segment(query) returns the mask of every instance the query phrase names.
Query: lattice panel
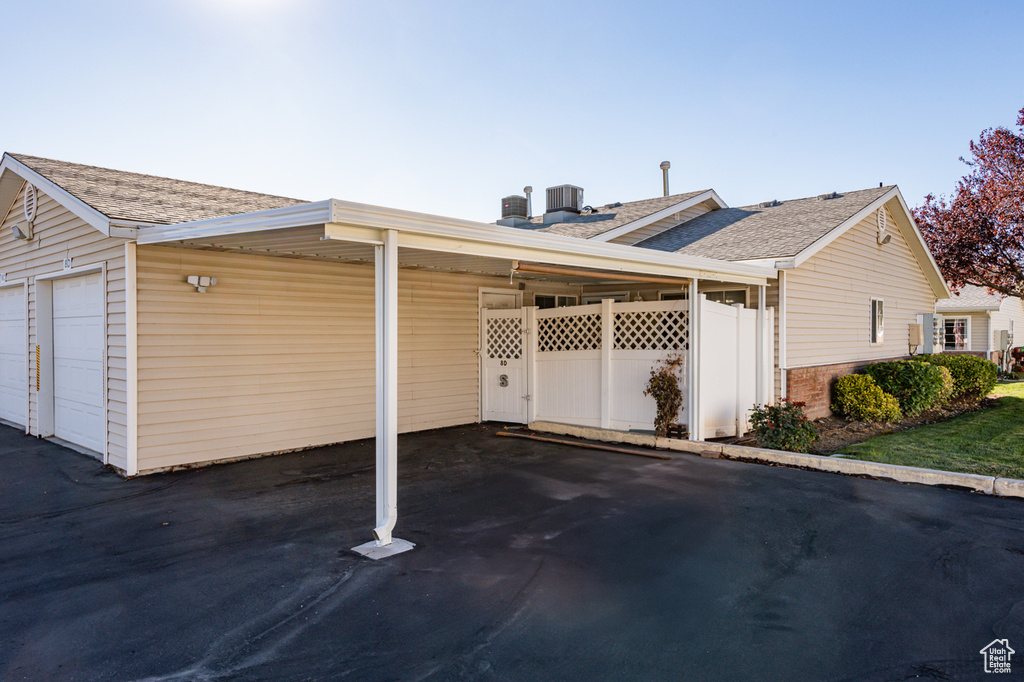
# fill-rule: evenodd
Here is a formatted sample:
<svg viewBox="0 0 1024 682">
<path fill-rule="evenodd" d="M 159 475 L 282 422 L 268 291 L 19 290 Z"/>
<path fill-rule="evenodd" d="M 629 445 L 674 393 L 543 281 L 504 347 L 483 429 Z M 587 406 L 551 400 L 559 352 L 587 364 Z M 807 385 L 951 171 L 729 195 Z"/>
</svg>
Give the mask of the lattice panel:
<svg viewBox="0 0 1024 682">
<path fill-rule="evenodd" d="M 515 317 L 496 317 L 487 319 L 487 356 L 491 359 L 520 359 L 522 355 L 522 348 L 523 344 L 521 318 Z"/>
<path fill-rule="evenodd" d="M 601 348 L 602 327 L 600 314 L 586 314 L 542 318 L 538 320 L 538 352 L 571 351 L 579 351 L 596 350 Z"/>
<path fill-rule="evenodd" d="M 688 350 L 689 343 L 688 311 L 644 311 L 614 313 L 615 324 L 614 345 L 615 350 Z"/>
</svg>

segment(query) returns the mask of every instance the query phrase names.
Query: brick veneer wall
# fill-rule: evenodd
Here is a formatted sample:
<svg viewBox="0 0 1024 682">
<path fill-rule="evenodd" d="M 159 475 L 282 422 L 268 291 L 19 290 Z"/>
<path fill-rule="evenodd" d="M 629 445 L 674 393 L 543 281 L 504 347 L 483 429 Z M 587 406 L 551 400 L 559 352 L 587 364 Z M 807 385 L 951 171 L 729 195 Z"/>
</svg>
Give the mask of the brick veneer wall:
<svg viewBox="0 0 1024 682">
<path fill-rule="evenodd" d="M 835 380 L 842 376 L 854 373 L 868 364 L 890 360 L 908 359 L 906 356 L 855 362 L 788 369 L 786 373 L 787 397 L 792 401 L 800 401 L 806 403 L 805 411 L 809 419 L 816 419 L 831 415 L 832 390 Z"/>
</svg>

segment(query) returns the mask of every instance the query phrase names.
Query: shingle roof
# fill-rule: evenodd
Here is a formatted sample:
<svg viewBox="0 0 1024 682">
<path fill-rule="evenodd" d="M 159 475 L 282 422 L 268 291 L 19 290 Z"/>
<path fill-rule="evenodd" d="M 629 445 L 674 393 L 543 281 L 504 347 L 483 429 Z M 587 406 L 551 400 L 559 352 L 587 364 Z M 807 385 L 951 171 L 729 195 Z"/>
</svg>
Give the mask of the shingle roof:
<svg viewBox="0 0 1024 682">
<path fill-rule="evenodd" d="M 306 203 L 301 200 L 166 178 L 97 167 L 18 154 L 7 154 L 111 219 L 170 224 L 199 220 Z"/>
<path fill-rule="evenodd" d="M 563 222 L 545 224 L 542 216 L 532 218 L 529 225 L 519 225 L 520 229 L 588 239 L 608 231 L 635 221 L 674 205 L 693 198 L 710 190 L 699 191 L 679 194 L 638 201 L 622 203 L 616 207 L 609 206 L 596 206 L 593 213 L 581 214 Z"/>
<path fill-rule="evenodd" d="M 893 188 L 888 186 L 843 193 L 831 199 L 821 200 L 815 197 L 784 201 L 778 205 L 766 208 L 751 206 L 720 209 L 705 214 L 662 232 L 639 243 L 640 247 L 732 261 L 753 259 L 793 257 Z"/>
<path fill-rule="evenodd" d="M 988 288 L 969 285 L 965 285 L 949 299 L 941 299 L 936 302 L 936 310 L 943 311 L 984 308 L 993 309 L 999 309 L 1005 296 L 998 292 L 989 292 Z"/>
</svg>

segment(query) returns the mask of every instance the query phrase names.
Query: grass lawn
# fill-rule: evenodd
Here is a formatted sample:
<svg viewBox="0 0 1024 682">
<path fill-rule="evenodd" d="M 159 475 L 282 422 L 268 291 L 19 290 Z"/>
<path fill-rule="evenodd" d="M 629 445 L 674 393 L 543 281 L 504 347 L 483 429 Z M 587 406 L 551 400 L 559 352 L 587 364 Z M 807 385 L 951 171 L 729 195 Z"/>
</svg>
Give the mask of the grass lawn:
<svg viewBox="0 0 1024 682">
<path fill-rule="evenodd" d="M 960 472 L 1024 479 L 1024 383 L 998 384 L 993 394 L 1001 397 L 995 406 L 959 416 L 941 423 L 927 425 L 891 434 L 876 437 L 862 443 L 847 446 L 841 453 L 863 460 Z"/>
</svg>

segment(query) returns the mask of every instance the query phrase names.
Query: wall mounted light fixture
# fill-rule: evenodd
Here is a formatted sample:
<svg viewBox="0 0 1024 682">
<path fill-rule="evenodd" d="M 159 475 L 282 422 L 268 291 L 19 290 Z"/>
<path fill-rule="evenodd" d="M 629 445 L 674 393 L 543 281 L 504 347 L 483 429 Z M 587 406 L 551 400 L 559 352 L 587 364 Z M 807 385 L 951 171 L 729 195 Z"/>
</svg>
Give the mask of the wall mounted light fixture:
<svg viewBox="0 0 1024 682">
<path fill-rule="evenodd" d="M 196 287 L 199 293 L 205 293 L 208 286 L 212 286 L 217 284 L 217 279 L 213 277 L 193 275 L 187 277 L 187 282 Z"/>
</svg>

